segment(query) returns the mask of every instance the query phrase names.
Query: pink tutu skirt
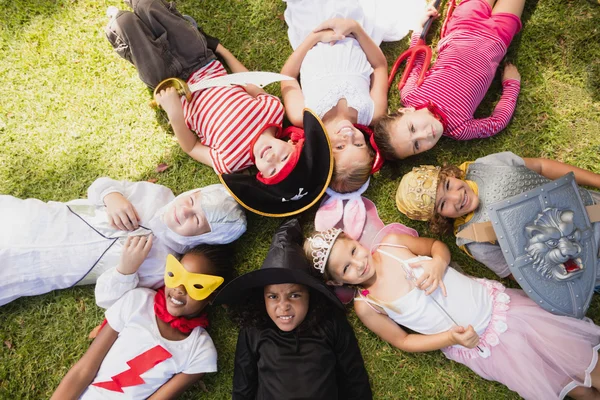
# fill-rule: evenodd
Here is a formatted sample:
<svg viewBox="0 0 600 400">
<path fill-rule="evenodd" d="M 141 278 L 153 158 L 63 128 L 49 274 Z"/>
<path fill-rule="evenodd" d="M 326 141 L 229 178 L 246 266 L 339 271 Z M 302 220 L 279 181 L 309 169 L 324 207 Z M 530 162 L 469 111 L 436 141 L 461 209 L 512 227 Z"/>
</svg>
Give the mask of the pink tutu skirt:
<svg viewBox="0 0 600 400">
<path fill-rule="evenodd" d="M 590 373 L 596 365 L 600 343 L 600 328 L 588 319 L 581 320 L 569 317 L 553 315 L 539 307 L 521 290 L 504 288 L 499 282 L 479 280 L 489 288 L 494 300 L 493 314 L 487 329 L 480 337 L 480 346 L 483 351 L 455 347 L 442 349 L 446 357 L 467 366 L 483 378 L 500 382 L 526 399 L 562 399 L 574 388 L 578 386 L 591 387 Z"/>
</svg>

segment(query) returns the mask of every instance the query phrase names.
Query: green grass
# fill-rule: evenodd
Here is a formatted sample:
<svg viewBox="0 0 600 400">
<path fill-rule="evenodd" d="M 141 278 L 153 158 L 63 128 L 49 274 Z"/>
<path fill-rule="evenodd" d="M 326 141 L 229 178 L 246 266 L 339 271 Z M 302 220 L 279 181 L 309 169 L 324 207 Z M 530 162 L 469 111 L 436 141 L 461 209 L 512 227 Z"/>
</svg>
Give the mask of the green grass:
<svg viewBox="0 0 600 400">
<path fill-rule="evenodd" d="M 113 53 L 101 30 L 107 21 L 104 12 L 109 5 L 125 6 L 115 0 L 0 0 L 0 194 L 61 201 L 84 197 L 87 187 L 99 176 L 133 180 L 157 179 L 177 193 L 218 181 L 212 170 L 191 160 L 175 143 L 164 115 L 148 108 L 149 92 L 139 79 L 133 67 Z M 499 151 L 510 150 L 524 156 L 555 158 L 600 173 L 600 9 L 593 1 L 573 0 L 528 1 L 524 17 L 524 29 L 511 46 L 508 56 L 522 74 L 522 89 L 515 115 L 508 129 L 493 138 L 468 142 L 455 142 L 444 138 L 433 151 L 398 165 L 387 165 L 373 180 L 366 196 L 375 201 L 385 222 L 404 222 L 428 236 L 426 225 L 408 221 L 396 211 L 393 200 L 398 178 L 412 166 L 421 163 L 456 163 Z M 102 311 L 94 305 L 92 288 L 87 286 L 19 300 L 0 308 L 0 399 L 48 398 L 72 364 L 79 359 L 89 345 L 87 333 L 102 320 Z M 485 381 L 466 368 L 445 359 L 441 352 L 410 354 L 395 349 L 375 337 L 350 313 L 364 356 L 376 398 L 448 398 L 491 399 L 519 397 L 501 385 Z M 208 32 L 220 38 L 250 69 L 279 71 L 290 51 L 282 16 L 285 4 L 278 0 L 181 1 L 178 9 L 196 18 Z M 237 330 L 222 309 L 213 310 L 211 334 L 219 351 L 219 373 L 206 377 L 207 394 L 197 387 L 187 393 L 187 398 L 227 399 L 230 395 L 233 359 Z M 270 236 L 280 221 L 250 215 L 248 233 L 235 244 L 237 269 L 240 273 L 258 268 L 267 252 Z M 493 274 L 456 250 L 450 237 L 444 239 L 452 249 L 454 259 L 465 266 L 467 273 L 493 278 Z M 499 83 L 495 82 L 480 108 L 480 115 L 487 115 L 499 97 Z M 407 45 L 407 40 L 382 46 L 391 63 Z M 600 301 L 596 295 L 588 315 L 600 324 Z M 398 92 L 391 90 L 390 108 L 399 107 Z M 171 166 L 165 173 L 155 173 L 155 168 L 161 161 Z M 312 220 L 312 213 L 300 217 L 306 225 Z M 279 94 L 276 85 L 268 90 Z"/>
</svg>

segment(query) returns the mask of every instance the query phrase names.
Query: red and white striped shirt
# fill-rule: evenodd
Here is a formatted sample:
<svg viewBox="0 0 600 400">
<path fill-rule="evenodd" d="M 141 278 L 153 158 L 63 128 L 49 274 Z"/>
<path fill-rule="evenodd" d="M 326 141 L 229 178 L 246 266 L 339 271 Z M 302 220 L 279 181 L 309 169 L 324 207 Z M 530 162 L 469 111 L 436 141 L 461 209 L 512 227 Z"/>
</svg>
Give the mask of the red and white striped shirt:
<svg viewBox="0 0 600 400">
<path fill-rule="evenodd" d="M 434 64 L 427 72 L 421 86 L 417 88 L 416 83 L 424 61 L 424 53 L 419 53 L 406 84 L 401 91 L 402 103 L 406 106 L 418 107 L 431 100 L 445 115 L 447 124 L 443 134 L 457 140 L 466 140 L 493 136 L 506 127 L 513 114 L 520 89 L 520 82 L 516 80 L 507 80 L 503 82 L 503 92 L 490 117 L 479 119 L 473 119 L 474 113 L 490 86 L 498 66 L 506 52 L 505 46 L 500 39 L 483 31 L 455 30 L 440 41 L 438 47 L 438 57 Z M 419 38 L 419 34 L 412 34 L 410 47 L 414 46 Z"/>
<path fill-rule="evenodd" d="M 197 134 L 202 144 L 209 147 L 214 170 L 219 174 L 235 172 L 253 165 L 251 157 L 251 148 L 257 136 L 269 125 L 282 126 L 284 111 L 282 103 L 277 97 L 267 94 L 259 94 L 256 98 L 251 96 L 240 85 L 231 87 L 213 87 L 193 93 L 190 103 L 182 96 L 183 112 L 187 126 Z M 228 74 L 220 62 L 215 60 L 192 74 L 188 80 L 188 85 L 207 79 L 219 77 Z"/>
</svg>

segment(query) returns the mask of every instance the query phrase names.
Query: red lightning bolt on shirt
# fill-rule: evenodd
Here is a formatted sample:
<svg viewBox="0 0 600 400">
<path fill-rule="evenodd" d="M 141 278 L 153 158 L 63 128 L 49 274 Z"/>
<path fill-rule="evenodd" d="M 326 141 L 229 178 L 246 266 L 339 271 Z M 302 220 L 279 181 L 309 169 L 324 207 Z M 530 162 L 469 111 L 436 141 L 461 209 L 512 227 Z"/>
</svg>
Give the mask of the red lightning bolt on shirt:
<svg viewBox="0 0 600 400">
<path fill-rule="evenodd" d="M 109 390 L 123 393 L 122 388 L 143 384 L 146 382 L 139 376 L 158 364 L 172 357 L 171 353 L 170 353 L 160 345 L 157 345 L 127 362 L 127 364 L 131 368 L 112 377 L 111 376 L 111 381 L 93 383 L 92 385 Z"/>
</svg>

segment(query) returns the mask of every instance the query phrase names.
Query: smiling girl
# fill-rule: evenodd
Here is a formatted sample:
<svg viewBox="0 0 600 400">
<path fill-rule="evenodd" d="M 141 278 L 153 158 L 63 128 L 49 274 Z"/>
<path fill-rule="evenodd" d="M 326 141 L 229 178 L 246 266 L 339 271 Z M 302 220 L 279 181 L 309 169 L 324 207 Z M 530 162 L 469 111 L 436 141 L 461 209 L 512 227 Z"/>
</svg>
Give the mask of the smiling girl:
<svg viewBox="0 0 600 400">
<path fill-rule="evenodd" d="M 570 172 L 574 173 L 576 182 L 580 185 L 590 186 L 600 189 L 600 174 L 589 171 L 554 160 L 538 158 L 522 158 L 510 152 L 503 152 L 486 156 L 471 162 L 466 162 L 459 166 L 447 166 L 443 167 L 421 166 L 403 176 L 396 193 L 396 203 L 399 210 L 411 219 L 429 221 L 433 233 L 448 233 L 454 224 L 455 235 L 473 223 L 489 221 L 489 217 L 485 211 L 485 205 L 522 193 L 556 179 Z M 512 274 L 498 243 L 479 242 L 457 237 L 456 244 L 468 254 L 488 267 L 500 277 L 506 277 Z M 580 188 L 585 205 L 600 204 L 600 193 Z M 600 223 L 594 224 L 596 240 L 600 242 Z"/>
<path fill-rule="evenodd" d="M 331 291 L 323 284 L 309 275 L 310 267 L 303 255 L 301 247 L 302 234 L 297 220 L 290 220 L 282 225 L 274 236 L 270 250 L 260 269 L 238 277 L 222 290 L 215 300 L 215 304 L 227 303 L 234 305 L 235 318 L 241 326 L 236 349 L 232 399 L 312 399 L 316 400 L 349 399 L 371 399 L 372 395 L 362 357 L 354 334 L 343 313 L 343 306 Z"/>
<path fill-rule="evenodd" d="M 420 0 L 398 2 L 386 0 L 286 0 L 285 20 L 288 26 L 288 37 L 294 51 L 283 67 L 281 73 L 299 79 L 291 81 L 282 81 L 281 88 L 287 116 L 294 126 L 302 127 L 302 111 L 304 107 L 312 108 L 322 120 L 331 141 L 335 163 L 334 175 L 330 187 L 338 193 L 352 192 L 359 189 L 375 171 L 381 167 L 382 160 L 373 144 L 370 126 L 387 113 L 387 61 L 379 46 L 382 41 L 395 41 L 404 37 L 416 16 L 415 9 L 420 9 L 424 3 Z"/>
<path fill-rule="evenodd" d="M 66 203 L 41 201 L 34 199 L 24 200 L 5 195 L 0 196 L 0 218 L 9 226 L 0 235 L 0 306 L 23 296 L 33 296 L 76 285 L 93 284 L 106 271 L 117 266 L 123 246 L 128 236 L 154 234 L 152 249 L 142 263 L 138 273 L 140 286 L 156 288 L 162 284 L 165 257 L 169 254 L 182 254 L 199 243 L 224 244 L 235 240 L 245 232 L 246 220 L 243 210 L 221 185 L 213 185 L 185 192 L 176 198 L 168 187 L 146 182 L 118 181 L 104 177 L 96 180 L 88 189 L 88 199 L 73 200 Z"/>
<path fill-rule="evenodd" d="M 417 83 L 424 64 L 424 53 L 420 53 L 416 59 L 407 81 L 400 94 L 404 107 L 393 113 L 380 119 L 374 128 L 374 140 L 385 158 L 392 160 L 402 159 L 431 149 L 443 135 L 458 140 L 468 140 L 493 136 L 507 126 L 514 112 L 520 88 L 520 76 L 515 66 L 509 63 L 505 66 L 502 75 L 502 95 L 490 116 L 485 118 L 474 118 L 474 113 L 488 90 L 513 38 L 521 28 L 521 18 L 526 0 L 462 0 L 448 15 L 438 46 L 438 57 L 426 74 L 421 86 Z M 430 17 L 436 18 L 440 15 L 431 5 L 427 10 L 418 28 L 413 31 L 410 47 L 416 46 L 424 25 Z M 456 1 L 452 0 L 450 8 L 454 7 Z"/>
<path fill-rule="evenodd" d="M 561 399 L 568 395 L 577 399 L 590 399 L 600 397 L 600 367 L 597 363 L 600 344 L 600 328 L 589 321 L 551 314 L 536 305 L 522 290 L 508 289 L 498 282 L 468 277 L 447 266 L 450 259 L 449 249 L 440 241 L 395 233 L 381 234 L 382 240 L 368 249 L 346 235 L 337 228 L 310 235 L 305 244 L 305 255 L 329 285 L 347 284 L 356 287 L 354 306 L 357 315 L 367 328 L 398 349 L 410 352 L 441 350 L 447 358 L 464 364 L 484 379 L 500 382 L 526 399 Z"/>
<path fill-rule="evenodd" d="M 172 256 L 168 257 L 164 280 L 165 286 L 156 291 L 143 288 L 136 288 L 137 280 L 117 288 L 119 300 L 105 312 L 106 319 L 98 335 L 82 358 L 71 368 L 58 387 L 51 399 L 122 399 L 156 399 L 175 398 L 200 379 L 206 372 L 217 372 L 217 352 L 207 331 L 208 321 L 205 309 L 214 296 L 214 292 L 231 274 L 229 255 L 226 249 L 213 246 L 202 245 L 185 254 L 180 263 Z M 130 237 L 126 242 L 117 272 L 124 276 L 137 276 L 137 270 L 148 253 L 151 246 L 151 237 Z M 115 292 L 115 288 L 105 288 Z"/>
</svg>

